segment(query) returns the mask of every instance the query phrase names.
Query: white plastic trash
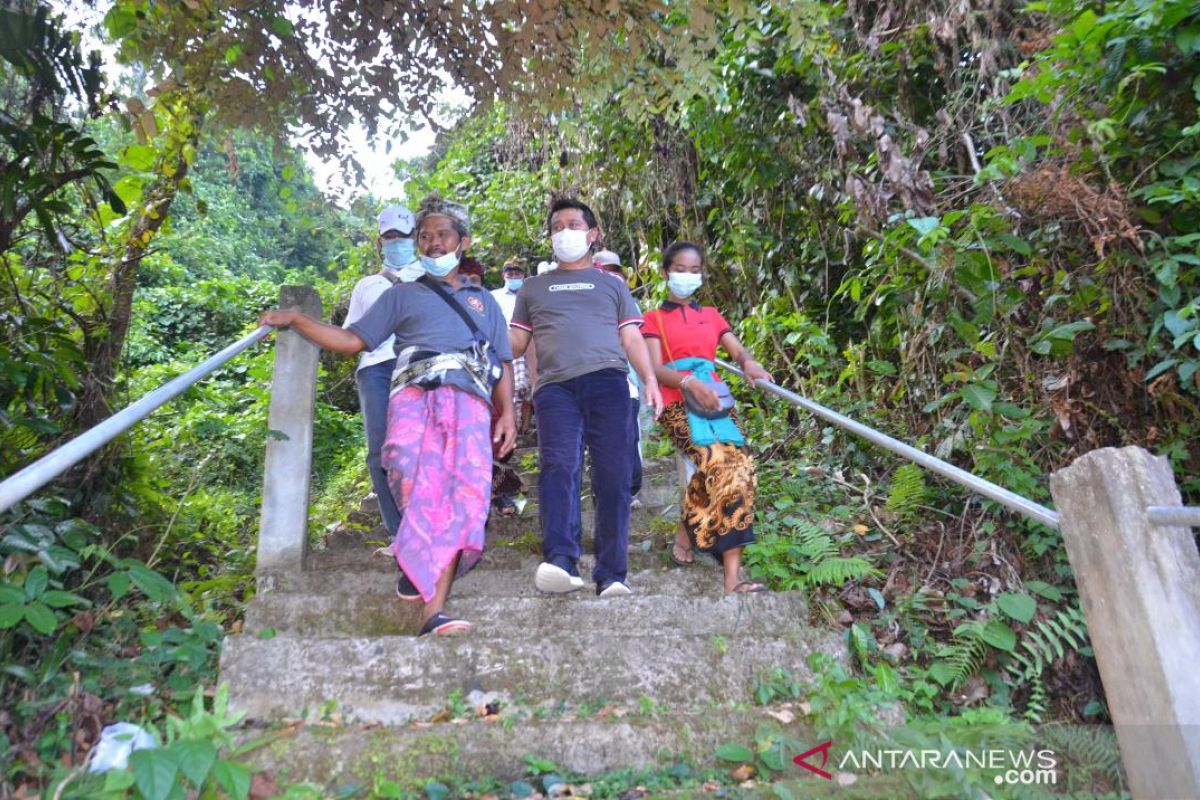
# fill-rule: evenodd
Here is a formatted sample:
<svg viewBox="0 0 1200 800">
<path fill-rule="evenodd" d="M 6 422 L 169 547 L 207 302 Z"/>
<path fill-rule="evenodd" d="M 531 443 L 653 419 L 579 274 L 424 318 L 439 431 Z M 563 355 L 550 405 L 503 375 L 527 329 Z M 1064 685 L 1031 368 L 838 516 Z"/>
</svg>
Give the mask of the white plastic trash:
<svg viewBox="0 0 1200 800">
<path fill-rule="evenodd" d="M 93 773 L 106 772 L 110 770 L 126 768 L 130 754 L 136 750 L 155 748 L 157 743 L 151 734 L 139 726 L 122 722 L 107 726 L 101 732 L 100 739 L 93 751 L 88 770 Z"/>
</svg>

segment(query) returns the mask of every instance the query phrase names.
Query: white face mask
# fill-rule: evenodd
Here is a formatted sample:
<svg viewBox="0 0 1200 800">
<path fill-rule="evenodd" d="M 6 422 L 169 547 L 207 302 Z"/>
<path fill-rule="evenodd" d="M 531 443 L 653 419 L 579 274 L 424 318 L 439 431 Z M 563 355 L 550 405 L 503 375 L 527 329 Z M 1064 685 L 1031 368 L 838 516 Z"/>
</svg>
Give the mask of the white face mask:
<svg viewBox="0 0 1200 800">
<path fill-rule="evenodd" d="M 385 265 L 385 268 L 390 274 L 401 282 L 413 282 L 425 274 L 425 270 L 419 261 L 415 261 L 407 265 L 398 269 L 393 269 Z"/>
<path fill-rule="evenodd" d="M 671 293 L 678 297 L 685 298 L 689 297 L 699 289 L 703 282 L 703 275 L 699 273 L 672 272 L 668 274 L 668 287 Z"/>
<path fill-rule="evenodd" d="M 421 255 L 420 260 L 424 270 L 435 277 L 444 277 L 459 265 L 460 256 L 456 250 L 444 254 L 435 258 L 424 255 Z"/>
<path fill-rule="evenodd" d="M 587 240 L 588 230 L 564 229 L 551 236 L 553 252 L 560 263 L 570 263 L 580 260 L 588 252 L 590 245 Z"/>
</svg>

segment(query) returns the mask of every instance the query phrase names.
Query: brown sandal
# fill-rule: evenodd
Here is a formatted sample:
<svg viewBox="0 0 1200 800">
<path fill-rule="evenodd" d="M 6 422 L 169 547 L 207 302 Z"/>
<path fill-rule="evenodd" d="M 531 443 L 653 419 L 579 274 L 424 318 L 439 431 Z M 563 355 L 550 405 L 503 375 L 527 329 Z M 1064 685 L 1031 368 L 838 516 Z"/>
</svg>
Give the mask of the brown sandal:
<svg viewBox="0 0 1200 800">
<path fill-rule="evenodd" d="M 726 593 L 727 595 L 738 594 L 757 593 L 769 591 L 768 587 L 764 584 L 750 581 L 741 581 L 730 591 Z"/>
<path fill-rule="evenodd" d="M 668 547 L 668 554 L 670 559 L 675 565 L 683 567 L 690 567 L 695 565 L 695 552 L 693 548 L 689 547 L 682 551 L 692 553 L 692 560 L 688 561 L 676 556 L 677 543 L 673 538 Z"/>
</svg>

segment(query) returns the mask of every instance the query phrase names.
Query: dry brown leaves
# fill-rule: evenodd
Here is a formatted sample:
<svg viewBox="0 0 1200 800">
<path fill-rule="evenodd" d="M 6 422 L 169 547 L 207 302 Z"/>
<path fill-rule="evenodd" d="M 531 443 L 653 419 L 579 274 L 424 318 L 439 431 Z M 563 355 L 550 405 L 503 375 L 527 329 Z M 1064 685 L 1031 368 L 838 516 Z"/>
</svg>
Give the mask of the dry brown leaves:
<svg viewBox="0 0 1200 800">
<path fill-rule="evenodd" d="M 898 199 L 903 207 L 924 214 L 930 213 L 934 205 L 933 182 L 929 172 L 921 168 L 922 150 L 929 140 L 928 134 L 919 128 L 914 131 L 914 154 L 905 156 L 891 135 L 885 131 L 885 119 L 860 97 L 851 95 L 844 86 L 824 97 L 826 120 L 839 159 L 848 166 L 861 158 L 859 142 L 873 149 L 883 180 L 874 185 L 855 172 L 848 170 L 845 187 L 846 193 L 854 198 L 861 214 L 872 220 L 880 220 L 886 217 L 888 207 L 892 199 Z"/>
<path fill-rule="evenodd" d="M 1047 162 L 1028 172 L 1023 173 L 1009 180 L 1004 187 L 1004 195 L 1026 218 L 1040 224 L 1056 222 L 1081 226 L 1089 237 L 1098 258 L 1103 258 L 1109 246 L 1117 240 L 1123 240 L 1139 251 L 1143 250 L 1140 227 L 1134 224 L 1134 217 L 1123 188 L 1114 182 L 1099 186 L 1087 176 L 1076 174 L 1067 163 Z"/>
</svg>

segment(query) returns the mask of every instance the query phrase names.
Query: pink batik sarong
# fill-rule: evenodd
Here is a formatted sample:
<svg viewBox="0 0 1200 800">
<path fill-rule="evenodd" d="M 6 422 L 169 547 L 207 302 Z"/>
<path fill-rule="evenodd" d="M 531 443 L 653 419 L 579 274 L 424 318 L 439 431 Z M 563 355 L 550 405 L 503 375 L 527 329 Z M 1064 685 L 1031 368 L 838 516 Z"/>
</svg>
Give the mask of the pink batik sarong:
<svg viewBox="0 0 1200 800">
<path fill-rule="evenodd" d="M 482 554 L 491 491 L 492 469 L 491 414 L 489 405 L 479 397 L 457 388 L 446 386 L 428 390 L 408 386 L 392 395 L 389 401 L 386 438 L 380 454 L 390 490 L 403 517 L 391 547 L 399 565 L 428 603 L 433 597 L 438 579 L 457 554 L 462 553 L 455 576 L 461 576 L 477 564 Z"/>
</svg>

